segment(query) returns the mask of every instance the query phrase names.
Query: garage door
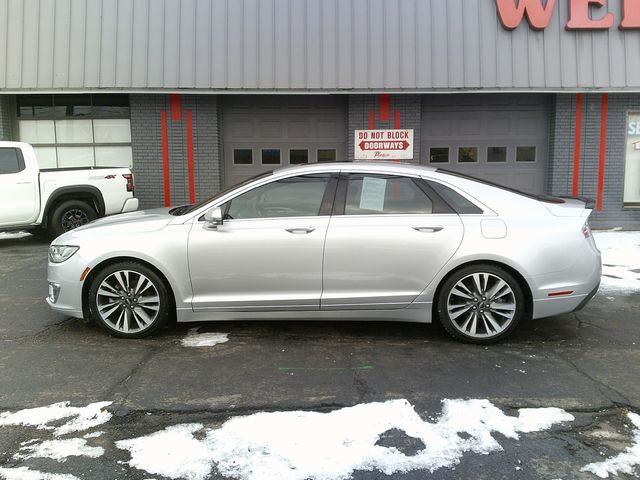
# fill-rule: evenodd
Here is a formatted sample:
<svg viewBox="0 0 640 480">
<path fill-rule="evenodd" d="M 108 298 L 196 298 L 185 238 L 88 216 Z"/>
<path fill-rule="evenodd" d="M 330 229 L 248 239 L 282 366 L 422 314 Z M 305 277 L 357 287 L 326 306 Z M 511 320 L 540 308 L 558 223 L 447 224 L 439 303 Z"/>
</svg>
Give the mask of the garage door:
<svg viewBox="0 0 640 480">
<path fill-rule="evenodd" d="M 246 95 L 244 96 L 225 96 L 223 100 L 223 145 L 225 186 L 231 186 L 251 176 L 284 166 L 320 162 L 344 161 L 346 157 L 347 127 L 347 105 L 345 96 L 256 96 Z"/>
<path fill-rule="evenodd" d="M 424 95 L 422 105 L 421 162 L 436 167 L 444 168 L 474 176 L 532 193 L 543 193 L 545 188 L 548 142 L 549 110 L 549 99 L 548 95 L 494 94 L 468 94 L 462 95 Z"/>
</svg>

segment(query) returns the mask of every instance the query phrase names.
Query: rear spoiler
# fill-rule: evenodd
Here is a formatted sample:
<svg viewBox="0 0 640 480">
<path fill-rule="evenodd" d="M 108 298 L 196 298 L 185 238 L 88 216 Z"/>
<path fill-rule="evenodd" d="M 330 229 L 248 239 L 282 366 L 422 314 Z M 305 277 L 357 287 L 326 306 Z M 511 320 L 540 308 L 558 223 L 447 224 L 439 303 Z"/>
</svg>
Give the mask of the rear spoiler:
<svg viewBox="0 0 640 480">
<path fill-rule="evenodd" d="M 581 201 L 585 203 L 585 208 L 591 210 L 593 210 L 596 206 L 596 201 L 593 199 L 588 197 L 576 196 L 557 196 L 557 198 L 573 200 L 577 200 Z"/>
</svg>

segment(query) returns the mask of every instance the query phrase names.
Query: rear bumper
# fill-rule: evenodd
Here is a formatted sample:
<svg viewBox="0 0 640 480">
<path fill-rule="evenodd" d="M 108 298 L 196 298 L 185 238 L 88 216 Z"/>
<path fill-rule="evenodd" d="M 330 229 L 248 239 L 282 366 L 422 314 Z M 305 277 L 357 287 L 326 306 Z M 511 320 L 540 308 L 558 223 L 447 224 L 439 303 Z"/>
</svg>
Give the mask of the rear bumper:
<svg viewBox="0 0 640 480">
<path fill-rule="evenodd" d="M 135 211 L 137 210 L 139 206 L 139 202 L 137 198 L 128 198 L 124 203 L 122 209 L 120 213 L 126 213 L 130 212 Z"/>
</svg>

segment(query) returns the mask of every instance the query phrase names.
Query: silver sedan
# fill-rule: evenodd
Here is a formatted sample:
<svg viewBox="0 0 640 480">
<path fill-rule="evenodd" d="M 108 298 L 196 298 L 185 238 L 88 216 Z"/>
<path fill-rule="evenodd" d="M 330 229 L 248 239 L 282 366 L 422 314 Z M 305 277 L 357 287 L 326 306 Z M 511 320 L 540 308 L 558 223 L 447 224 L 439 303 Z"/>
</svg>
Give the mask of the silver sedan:
<svg viewBox="0 0 640 480">
<path fill-rule="evenodd" d="M 121 337 L 142 337 L 152 333 L 173 315 L 179 322 L 246 319 L 355 319 L 430 322 L 436 317 L 455 339 L 476 343 L 490 343 L 509 335 L 523 318 L 540 318 L 580 310 L 594 294 L 600 281 L 601 261 L 587 222 L 592 206 L 587 200 L 532 196 L 442 170 L 413 165 L 362 162 L 307 165 L 282 169 L 256 177 L 195 205 L 130 213 L 101 219 L 58 237 L 50 246 L 48 271 L 49 291 L 47 302 L 55 310 L 76 317 L 92 318 L 109 333 Z"/>
</svg>

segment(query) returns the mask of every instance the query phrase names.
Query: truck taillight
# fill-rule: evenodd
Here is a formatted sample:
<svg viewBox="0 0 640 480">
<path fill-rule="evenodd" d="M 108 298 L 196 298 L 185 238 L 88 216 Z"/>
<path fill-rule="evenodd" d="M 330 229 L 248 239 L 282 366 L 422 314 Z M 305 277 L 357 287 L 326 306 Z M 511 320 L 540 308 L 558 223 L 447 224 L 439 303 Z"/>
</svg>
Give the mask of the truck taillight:
<svg viewBox="0 0 640 480">
<path fill-rule="evenodd" d="M 127 181 L 126 188 L 127 192 L 134 192 L 134 185 L 133 174 L 123 174 L 123 176 L 126 180 Z"/>
<path fill-rule="evenodd" d="M 583 225 L 582 230 L 582 232 L 585 238 L 589 238 L 591 235 L 590 227 L 589 226 L 588 222 L 587 222 Z"/>
</svg>

